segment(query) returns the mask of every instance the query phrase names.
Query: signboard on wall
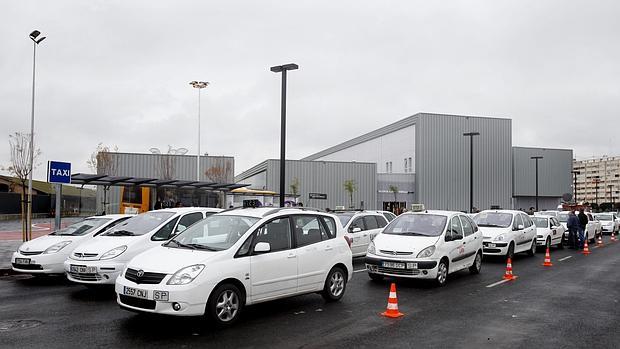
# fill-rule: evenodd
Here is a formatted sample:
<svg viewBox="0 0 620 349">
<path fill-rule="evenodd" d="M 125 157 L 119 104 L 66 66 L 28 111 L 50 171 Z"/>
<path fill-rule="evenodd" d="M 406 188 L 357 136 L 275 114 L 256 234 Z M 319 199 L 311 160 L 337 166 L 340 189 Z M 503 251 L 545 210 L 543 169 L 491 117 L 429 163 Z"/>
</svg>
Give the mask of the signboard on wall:
<svg viewBox="0 0 620 349">
<path fill-rule="evenodd" d="M 327 194 L 321 193 L 309 193 L 309 199 L 314 199 L 327 200 Z"/>
</svg>

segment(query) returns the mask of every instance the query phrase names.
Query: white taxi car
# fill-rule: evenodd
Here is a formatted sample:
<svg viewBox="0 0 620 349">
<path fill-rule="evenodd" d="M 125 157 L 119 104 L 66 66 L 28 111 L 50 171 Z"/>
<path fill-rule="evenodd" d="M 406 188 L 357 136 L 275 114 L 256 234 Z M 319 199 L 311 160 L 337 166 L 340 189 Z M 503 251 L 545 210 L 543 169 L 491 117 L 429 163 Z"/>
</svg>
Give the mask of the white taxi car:
<svg viewBox="0 0 620 349">
<path fill-rule="evenodd" d="M 479 213 L 474 219 L 482 232 L 484 240 L 483 242 L 485 255 L 500 255 L 512 258 L 515 253 L 525 252 L 532 257 L 536 251 L 536 228 L 533 222 L 529 216 L 521 211 L 515 210 L 486 210 Z"/>
<path fill-rule="evenodd" d="M 555 216 L 536 215 L 531 218 L 536 227 L 536 236 L 537 246 L 548 248 L 555 244 L 559 248 L 563 248 L 563 245 L 565 229 Z"/>
<path fill-rule="evenodd" d="M 302 294 L 320 292 L 327 301 L 336 301 L 342 297 L 353 272 L 351 251 L 342 227 L 335 216 L 309 209 L 263 207 L 230 209 L 197 223 L 166 243 L 143 253 L 132 259 L 116 282 L 117 303 L 123 308 L 135 311 L 184 316 L 205 315 L 217 325 L 230 325 L 236 321 L 246 305 Z"/>
<path fill-rule="evenodd" d="M 160 245 L 196 222 L 203 219 L 208 215 L 222 210 L 214 208 L 186 207 L 182 208 L 174 208 L 151 211 L 137 215 L 116 226 L 110 230 L 78 246 L 64 263 L 64 269 L 69 280 L 75 282 L 89 285 L 98 284 L 113 284 L 129 260 L 141 252 Z"/>
<path fill-rule="evenodd" d="M 600 221 L 602 228 L 601 228 L 603 233 L 607 233 L 611 234 L 612 232 L 616 234 L 620 231 L 620 223 L 616 219 L 613 212 L 606 212 L 604 213 L 597 213 L 593 216 Z"/>
<path fill-rule="evenodd" d="M 109 215 L 88 217 L 59 230 L 23 243 L 12 256 L 12 269 L 17 272 L 27 273 L 35 275 L 40 274 L 64 274 L 64 268 L 63 263 L 71 253 L 80 243 L 85 242 L 117 224 L 133 216 L 132 215 L 118 214 L 113 214 Z"/>
<path fill-rule="evenodd" d="M 461 212 L 439 211 L 425 211 L 404 213 L 395 218 L 369 245 L 365 261 L 368 274 L 370 278 L 376 281 L 382 280 L 385 276 L 411 278 L 434 279 L 438 285 L 442 286 L 446 283 L 448 274 L 468 268 L 471 273 L 476 274 L 480 272 L 481 268 L 483 248 L 482 243 L 482 236 L 477 226 L 471 218 Z"/>
<path fill-rule="evenodd" d="M 354 257 L 358 257 L 366 255 L 368 245 L 374 238 L 388 223 L 386 218 L 380 213 L 376 211 L 351 210 L 347 211 L 332 211 L 339 219 L 346 232 L 346 236 L 351 240 L 351 249 Z"/>
</svg>

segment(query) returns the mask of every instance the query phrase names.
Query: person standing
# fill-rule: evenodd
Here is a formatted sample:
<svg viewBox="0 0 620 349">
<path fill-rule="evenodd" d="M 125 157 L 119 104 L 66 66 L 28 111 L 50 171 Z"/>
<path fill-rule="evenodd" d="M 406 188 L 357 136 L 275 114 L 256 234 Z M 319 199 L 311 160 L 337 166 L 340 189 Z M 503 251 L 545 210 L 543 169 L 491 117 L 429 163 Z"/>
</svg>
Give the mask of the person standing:
<svg viewBox="0 0 620 349">
<path fill-rule="evenodd" d="M 588 222 L 588 218 L 586 214 L 585 215 L 584 210 L 585 209 L 581 208 L 579 209 L 579 213 L 577 216 L 579 220 L 579 248 L 582 249 L 585 243 L 585 238 L 587 238 L 588 237 L 584 237 L 585 230 Z"/>
<path fill-rule="evenodd" d="M 579 243 L 577 239 L 577 235 L 580 229 L 580 223 L 578 218 L 572 210 L 568 212 L 567 228 L 569 232 L 568 238 L 568 242 L 569 248 L 573 248 L 578 249 Z"/>
</svg>

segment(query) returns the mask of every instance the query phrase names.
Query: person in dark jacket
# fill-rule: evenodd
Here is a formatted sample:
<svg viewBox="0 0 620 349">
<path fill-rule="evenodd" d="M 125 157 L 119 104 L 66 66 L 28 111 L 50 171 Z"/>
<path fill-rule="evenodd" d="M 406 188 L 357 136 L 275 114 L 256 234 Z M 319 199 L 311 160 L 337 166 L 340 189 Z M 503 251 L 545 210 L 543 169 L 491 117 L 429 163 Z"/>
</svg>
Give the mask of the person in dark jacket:
<svg viewBox="0 0 620 349">
<path fill-rule="evenodd" d="M 579 214 L 577 215 L 579 222 L 579 248 L 582 249 L 584 245 L 586 236 L 585 238 L 584 236 L 585 234 L 585 230 L 588 222 L 588 218 L 586 214 L 585 215 L 584 210 L 585 209 L 581 208 L 579 210 Z"/>
<path fill-rule="evenodd" d="M 572 210 L 568 212 L 567 228 L 569 232 L 568 238 L 568 242 L 569 248 L 573 248 L 577 249 L 579 246 L 579 242 L 577 239 L 580 227 L 580 222 L 578 218 Z"/>
</svg>

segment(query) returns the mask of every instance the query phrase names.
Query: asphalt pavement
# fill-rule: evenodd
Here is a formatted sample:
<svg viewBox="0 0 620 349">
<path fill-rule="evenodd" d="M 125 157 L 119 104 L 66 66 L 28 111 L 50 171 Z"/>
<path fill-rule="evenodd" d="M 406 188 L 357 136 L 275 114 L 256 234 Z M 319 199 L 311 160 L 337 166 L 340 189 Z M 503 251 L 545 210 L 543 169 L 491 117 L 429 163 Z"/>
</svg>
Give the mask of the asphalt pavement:
<svg viewBox="0 0 620 349">
<path fill-rule="evenodd" d="M 214 329 L 199 318 L 183 318 L 137 314 L 122 310 L 117 306 L 112 288 L 93 290 L 70 283 L 63 278 L 34 278 L 27 276 L 0 276 L 0 346 L 37 348 L 100 347 L 302 348 L 336 347 L 425 348 L 477 348 L 481 347 L 498 348 L 618 348 L 620 337 L 617 330 L 619 321 L 620 242 L 609 244 L 609 237 L 605 237 L 606 247 L 594 248 L 591 255 L 585 256 L 574 250 L 552 250 L 553 267 L 542 267 L 544 253 L 538 253 L 535 257 L 517 256 L 513 262 L 513 270 L 519 279 L 501 283 L 506 261 L 498 259 L 485 259 L 481 275 L 470 275 L 466 270 L 450 275 L 447 286 L 438 288 L 426 282 L 397 280 L 398 306 L 405 316 L 398 319 L 388 319 L 379 315 L 386 307 L 390 281 L 379 283 L 369 281 L 361 259 L 354 262 L 356 271 L 341 302 L 325 303 L 319 295 L 308 295 L 264 303 L 246 308 L 241 320 L 230 329 Z"/>
</svg>

